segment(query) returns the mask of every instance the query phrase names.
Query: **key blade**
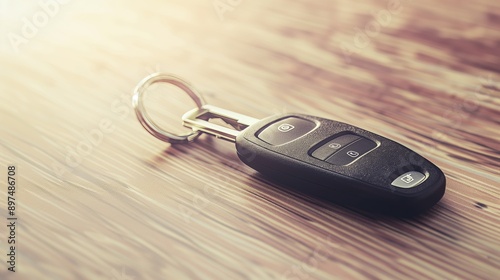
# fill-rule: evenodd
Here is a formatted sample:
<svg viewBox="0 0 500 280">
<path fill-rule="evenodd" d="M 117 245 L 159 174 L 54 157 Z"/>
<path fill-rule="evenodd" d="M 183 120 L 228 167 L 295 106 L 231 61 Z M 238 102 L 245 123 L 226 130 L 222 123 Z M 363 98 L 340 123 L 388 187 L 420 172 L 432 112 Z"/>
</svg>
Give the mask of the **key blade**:
<svg viewBox="0 0 500 280">
<path fill-rule="evenodd" d="M 247 127 L 257 122 L 258 119 L 224 109 L 210 105 L 204 105 L 200 108 L 196 108 L 185 113 L 182 117 L 183 125 L 195 131 L 200 131 L 222 139 L 234 142 L 238 134 Z M 220 119 L 234 128 L 235 129 L 228 128 L 221 125 L 210 122 L 209 119 L 216 119 L 216 118 Z"/>
</svg>

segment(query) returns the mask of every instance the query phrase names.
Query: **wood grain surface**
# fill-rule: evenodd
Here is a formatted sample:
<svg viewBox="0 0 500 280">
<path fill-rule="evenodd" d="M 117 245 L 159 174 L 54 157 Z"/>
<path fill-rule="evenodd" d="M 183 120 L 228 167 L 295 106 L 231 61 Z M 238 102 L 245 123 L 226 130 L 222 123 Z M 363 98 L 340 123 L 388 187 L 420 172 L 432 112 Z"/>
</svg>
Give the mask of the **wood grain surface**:
<svg viewBox="0 0 500 280">
<path fill-rule="evenodd" d="M 255 0 L 79 1 L 0 1 L 0 98 L 0 209 L 3 219 L 0 229 L 1 279 L 498 279 L 500 271 L 500 2 L 492 0 L 466 1 L 330 0 Z M 261 119 L 277 112 L 299 112 L 347 122 L 395 140 L 425 156 L 441 168 L 447 176 L 447 191 L 441 202 L 422 216 L 406 219 L 362 213 L 295 194 L 256 173 L 238 160 L 233 144 L 203 135 L 193 144 L 173 146 L 153 138 L 140 126 L 131 107 L 132 88 L 145 76 L 157 71 L 174 73 L 192 82 L 211 104 Z M 181 131 L 180 115 L 194 106 L 188 97 L 171 87 L 160 85 L 153 87 L 145 104 L 154 119 L 168 130 Z M 16 165 L 16 273 L 9 271 L 7 168 Z"/>
</svg>

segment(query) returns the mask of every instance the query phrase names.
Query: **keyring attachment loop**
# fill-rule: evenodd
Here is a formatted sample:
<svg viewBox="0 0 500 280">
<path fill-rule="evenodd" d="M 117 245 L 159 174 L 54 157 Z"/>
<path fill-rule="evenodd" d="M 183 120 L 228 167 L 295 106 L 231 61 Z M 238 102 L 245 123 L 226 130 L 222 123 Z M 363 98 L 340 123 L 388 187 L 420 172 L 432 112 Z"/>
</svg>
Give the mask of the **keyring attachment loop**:
<svg viewBox="0 0 500 280">
<path fill-rule="evenodd" d="M 187 134 L 179 135 L 168 132 L 161 128 L 151 119 L 144 106 L 143 100 L 148 88 L 153 84 L 158 83 L 167 83 L 176 86 L 188 94 L 195 103 L 199 110 L 205 103 L 203 97 L 187 82 L 173 75 L 162 73 L 155 73 L 148 76 L 141 81 L 139 83 L 134 90 L 132 102 L 136 115 L 142 125 L 150 134 L 163 141 L 175 144 L 188 143 L 194 140 L 199 136 L 201 132 L 197 130 Z"/>
</svg>

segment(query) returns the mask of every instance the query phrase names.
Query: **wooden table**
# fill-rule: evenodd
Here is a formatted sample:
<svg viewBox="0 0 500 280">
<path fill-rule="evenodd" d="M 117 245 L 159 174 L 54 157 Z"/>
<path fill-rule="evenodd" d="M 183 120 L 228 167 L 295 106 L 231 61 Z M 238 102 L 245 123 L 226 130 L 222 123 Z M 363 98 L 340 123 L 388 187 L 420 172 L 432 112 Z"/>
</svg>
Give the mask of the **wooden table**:
<svg viewBox="0 0 500 280">
<path fill-rule="evenodd" d="M 4 219 L 1 231 L 2 279 L 441 279 L 497 279 L 500 274 L 500 125 L 500 2 L 491 0 L 469 1 L 319 1 L 212 0 L 126 1 L 67 1 L 3 1 L 1 9 L 0 92 L 0 155 L 1 177 L 0 208 Z M 404 219 L 355 211 L 292 193 L 254 172 L 238 160 L 233 144 L 203 136 L 193 144 L 173 146 L 153 138 L 139 124 L 131 107 L 132 88 L 145 76 L 157 71 L 174 73 L 192 82 L 211 104 L 258 118 L 285 111 L 305 113 L 347 122 L 395 140 L 425 156 L 441 168 L 447 176 L 446 196 L 432 209 L 419 217 Z M 153 87 L 145 104 L 156 122 L 172 131 L 184 131 L 180 124 L 180 115 L 195 106 L 188 97 L 172 87 L 161 85 Z M 8 169 L 16 166 L 15 216 L 8 215 Z M 15 217 L 15 273 L 8 271 L 11 251 L 9 217 Z"/>
</svg>

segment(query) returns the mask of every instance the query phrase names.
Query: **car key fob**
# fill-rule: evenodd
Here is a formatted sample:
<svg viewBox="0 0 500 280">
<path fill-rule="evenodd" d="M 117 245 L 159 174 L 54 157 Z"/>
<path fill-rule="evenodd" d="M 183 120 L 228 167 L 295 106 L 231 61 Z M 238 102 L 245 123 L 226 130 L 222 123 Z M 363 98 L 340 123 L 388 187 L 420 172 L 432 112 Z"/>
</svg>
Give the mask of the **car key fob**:
<svg viewBox="0 0 500 280">
<path fill-rule="evenodd" d="M 147 77 L 136 86 L 133 103 L 138 119 L 146 130 L 159 139 L 175 144 L 191 142 L 203 132 L 236 143 L 237 156 L 250 167 L 306 194 L 350 207 L 385 213 L 396 216 L 407 216 L 417 214 L 430 208 L 440 200 L 445 191 L 445 176 L 439 168 L 415 152 L 400 144 L 384 137 L 360 128 L 344 123 L 317 117 L 299 114 L 282 114 L 259 120 L 240 114 L 213 106 L 204 104 L 203 98 L 188 83 L 177 77 L 168 74 L 156 73 Z M 189 94 L 198 106 L 182 116 L 184 126 L 192 128 L 192 132 L 186 135 L 174 135 L 160 128 L 146 115 L 143 103 L 144 93 L 148 87 L 157 82 L 165 82 L 177 86 Z M 210 122 L 214 118 L 222 119 L 231 128 Z"/>
<path fill-rule="evenodd" d="M 296 114 L 284 114 L 266 118 L 251 125 L 241 132 L 236 139 L 237 154 L 242 161 L 254 169 L 279 181 L 293 186 L 299 191 L 350 207 L 386 213 L 399 216 L 413 215 L 428 209 L 440 200 L 445 190 L 445 176 L 439 168 L 418 154 L 398 143 L 366 130 L 348 124 L 311 116 Z"/>
</svg>

